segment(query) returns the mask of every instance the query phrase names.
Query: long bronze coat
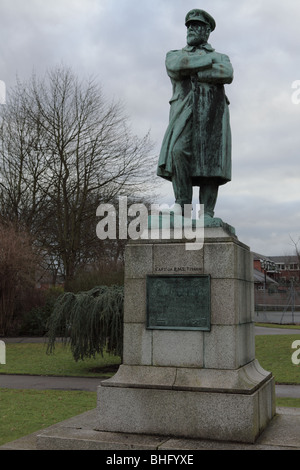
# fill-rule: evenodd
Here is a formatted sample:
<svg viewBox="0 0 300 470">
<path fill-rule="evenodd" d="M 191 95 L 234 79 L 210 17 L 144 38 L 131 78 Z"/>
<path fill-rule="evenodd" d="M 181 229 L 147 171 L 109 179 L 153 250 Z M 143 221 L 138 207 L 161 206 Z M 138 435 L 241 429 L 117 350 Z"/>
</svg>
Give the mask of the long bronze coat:
<svg viewBox="0 0 300 470">
<path fill-rule="evenodd" d="M 192 126 L 191 153 L 190 169 L 193 185 L 199 185 L 203 178 L 214 178 L 219 184 L 223 184 L 231 180 L 231 136 L 228 106 L 229 102 L 225 94 L 224 84 L 230 84 L 233 79 L 233 69 L 228 56 L 216 52 L 210 45 L 206 44 L 199 49 L 188 46 L 180 50 L 170 51 L 166 57 L 166 68 L 173 86 L 173 95 L 170 101 L 170 115 L 169 124 L 163 141 L 158 164 L 158 175 L 168 180 L 172 180 L 172 149 L 182 134 Z"/>
</svg>

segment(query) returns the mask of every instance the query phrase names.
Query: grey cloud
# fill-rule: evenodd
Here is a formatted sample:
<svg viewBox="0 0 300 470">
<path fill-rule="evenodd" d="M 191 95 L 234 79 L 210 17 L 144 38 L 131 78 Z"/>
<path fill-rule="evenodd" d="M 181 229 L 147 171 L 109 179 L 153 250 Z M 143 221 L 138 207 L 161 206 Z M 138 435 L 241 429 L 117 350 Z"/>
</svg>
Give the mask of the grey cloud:
<svg viewBox="0 0 300 470">
<path fill-rule="evenodd" d="M 283 3 L 278 0 L 213 0 L 202 0 L 200 8 L 204 8 L 216 18 L 217 26 L 210 39 L 211 44 L 219 51 L 229 55 L 235 70 L 235 80 L 226 90 L 231 103 L 230 107 L 233 143 L 233 181 L 220 189 L 216 214 L 236 227 L 238 235 L 255 251 L 268 250 L 268 254 L 280 254 L 288 242 L 290 230 L 300 235 L 300 191 L 299 129 L 300 105 L 291 103 L 292 81 L 300 79 L 298 55 L 300 44 L 299 26 L 300 3 L 293 0 L 287 0 Z M 155 145 L 155 154 L 150 160 L 155 161 L 168 122 L 169 100 L 171 93 L 171 85 L 165 71 L 165 55 L 168 50 L 184 47 L 185 43 L 184 17 L 188 10 L 197 7 L 194 0 L 53 0 L 49 2 L 38 0 L 2 0 L 0 7 L 0 32 L 1 38 L 0 77 L 8 88 L 14 83 L 16 72 L 21 78 L 28 78 L 33 70 L 38 74 L 62 62 L 71 67 L 80 75 L 92 75 L 98 77 L 106 96 L 123 100 L 127 112 L 131 119 L 133 131 L 142 136 L 150 129 Z M 173 198 L 171 184 L 162 184 L 164 197 L 170 202 Z"/>
</svg>

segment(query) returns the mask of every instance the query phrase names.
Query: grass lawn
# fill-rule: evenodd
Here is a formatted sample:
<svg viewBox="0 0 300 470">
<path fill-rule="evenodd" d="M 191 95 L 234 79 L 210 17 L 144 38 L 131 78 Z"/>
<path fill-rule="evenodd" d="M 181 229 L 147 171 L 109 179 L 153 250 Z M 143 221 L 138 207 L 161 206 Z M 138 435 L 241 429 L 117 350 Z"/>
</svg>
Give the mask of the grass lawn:
<svg viewBox="0 0 300 470">
<path fill-rule="evenodd" d="M 17 390 L 0 388 L 0 446 L 1 445 L 47 427 L 96 407 L 96 392 L 37 390 Z M 46 354 L 47 345 L 38 343 L 7 343 L 6 348 L 6 365 L 0 364 L 0 386 L 1 388 L 1 373 L 8 374 L 23 374 L 67 376 L 84 376 L 89 377 L 110 376 L 114 373 L 110 369 L 120 363 L 120 358 L 106 354 L 76 362 L 73 358 L 70 349 L 58 343 L 53 354 Z"/>
<path fill-rule="evenodd" d="M 108 376 L 112 375 L 111 367 L 116 366 L 120 363 L 120 358 L 106 354 L 104 356 L 98 355 L 94 358 L 86 359 L 82 361 L 75 362 L 72 356 L 70 349 L 59 343 L 56 346 L 54 353 L 50 355 L 46 354 L 46 344 L 32 343 L 13 344 L 9 343 L 6 346 L 6 365 L 0 365 L 0 384 L 1 382 L 1 373 L 12 374 L 23 374 L 96 377 L 100 375 L 104 375 Z M 292 363 L 291 357 L 295 350 L 291 347 L 293 342 L 300 339 L 300 329 L 299 336 L 294 334 L 290 335 L 259 335 L 255 337 L 256 345 L 256 356 L 262 367 L 267 370 L 272 372 L 277 383 L 294 384 L 300 384 L 300 365 L 296 365 Z"/>
<path fill-rule="evenodd" d="M 255 337 L 256 352 L 256 356 L 260 364 L 264 369 L 272 372 L 274 376 L 276 384 L 300 384 L 300 365 L 296 365 L 292 363 L 291 356 L 295 350 L 291 347 L 293 342 L 300 339 L 300 329 L 299 332 L 299 337 L 297 334 L 289 335 L 287 329 L 291 328 L 295 329 L 295 325 L 286 326 L 287 331 L 287 335 L 261 335 Z M 300 399 L 294 398 L 276 398 L 276 407 L 300 407 Z M 276 327 L 276 325 L 264 325 L 260 324 L 260 326 L 265 326 Z"/>
<path fill-rule="evenodd" d="M 300 340 L 300 332 L 299 334 L 285 335 L 268 335 L 256 336 L 255 340 L 256 344 L 256 356 L 260 364 L 264 369 L 273 373 L 277 384 L 300 384 L 300 364 L 298 365 L 293 364 L 291 358 L 296 349 L 292 349 L 292 345 L 295 340 Z"/>
<path fill-rule="evenodd" d="M 12 390 L 0 389 L 0 445 L 49 426 L 96 407 L 96 392 L 62 391 Z M 53 355 L 46 355 L 46 344 L 8 344 L 6 346 L 6 365 L 0 365 L 0 386 L 1 388 L 1 373 L 8 374 L 24 374 L 78 376 L 94 377 L 112 375 L 111 367 L 120 364 L 120 358 L 106 355 L 75 362 L 69 349 L 58 343 Z M 287 335 L 268 335 L 256 336 L 256 357 L 263 368 L 273 373 L 276 383 L 295 384 L 300 384 L 300 366 L 292 363 L 291 356 L 295 350 L 291 347 L 293 342 L 300 339 L 300 335 L 289 335 L 287 329 Z M 282 398 L 276 400 L 276 406 L 300 407 L 300 399 Z"/>
<path fill-rule="evenodd" d="M 296 408 L 300 408 L 300 399 L 298 398 L 276 398 L 276 407 L 283 407 Z"/>
<path fill-rule="evenodd" d="M 46 428 L 56 423 L 77 415 L 96 407 L 96 392 L 66 391 L 47 390 L 43 391 L 35 390 L 26 390 L 0 389 L 0 445 L 4 444 L 42 429 Z"/>
<path fill-rule="evenodd" d="M 96 407 L 96 392 L 37 390 L 17 390 L 0 388 L 0 446 L 1 445 L 47 427 Z M 111 376 L 113 368 L 120 363 L 120 358 L 106 354 L 76 362 L 73 358 L 70 349 L 58 343 L 53 354 L 46 354 L 47 345 L 38 343 L 7 343 L 6 348 L 6 364 L 0 364 L 0 386 L 1 388 L 1 374 L 20 374 L 68 376 L 99 377 Z"/>
<path fill-rule="evenodd" d="M 93 358 L 82 360 L 75 362 L 71 353 L 70 348 L 59 343 L 56 346 L 53 354 L 46 354 L 47 343 L 8 343 L 6 346 L 6 365 L 0 364 L 0 373 L 11 374 L 46 375 L 69 376 L 84 376 L 88 377 L 107 376 L 113 375 L 110 371 L 111 367 L 120 364 L 120 358 L 105 353 L 103 357 L 100 354 Z M 1 374 L 0 376 L 0 384 L 1 382 Z"/>
</svg>

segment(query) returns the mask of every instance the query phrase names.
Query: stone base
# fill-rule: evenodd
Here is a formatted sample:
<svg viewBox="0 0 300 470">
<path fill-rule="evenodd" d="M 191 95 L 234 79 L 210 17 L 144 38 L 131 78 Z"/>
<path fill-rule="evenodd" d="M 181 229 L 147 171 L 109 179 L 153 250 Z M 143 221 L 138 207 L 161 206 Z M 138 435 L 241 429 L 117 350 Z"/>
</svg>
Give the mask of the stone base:
<svg viewBox="0 0 300 470">
<path fill-rule="evenodd" d="M 263 370 L 256 360 L 236 370 L 212 370 L 185 368 L 134 366 L 120 366 L 118 373 L 112 378 L 103 382 L 98 389 L 98 410 L 99 414 L 98 429 L 103 431 L 173 436 L 183 438 L 204 439 L 253 443 L 271 420 L 275 412 L 274 380 L 271 374 Z"/>
<path fill-rule="evenodd" d="M 123 363 L 115 377 L 101 383 L 98 389 L 98 427 L 100 431 L 140 434 L 172 436 L 183 438 L 248 443 L 253 443 L 272 419 L 275 413 L 274 380 L 271 373 L 264 371 L 255 359 L 254 324 L 253 260 L 249 247 L 240 242 L 224 222 L 218 226 L 205 226 L 203 244 L 191 248 L 185 239 L 147 239 L 128 242 L 125 254 L 125 283 Z M 163 277 L 181 278 L 170 290 L 160 287 L 149 296 L 149 277 L 159 279 Z M 204 291 L 203 297 L 196 295 L 202 289 L 193 284 L 181 290 L 182 285 L 187 285 L 185 277 L 210 277 L 209 289 Z M 151 301 L 159 315 L 159 321 L 149 324 L 149 307 Z M 186 320 L 192 311 L 192 321 L 186 326 L 184 322 L 175 325 L 168 321 L 172 316 Z M 194 327 L 196 320 L 209 317 L 209 327 Z"/>
</svg>

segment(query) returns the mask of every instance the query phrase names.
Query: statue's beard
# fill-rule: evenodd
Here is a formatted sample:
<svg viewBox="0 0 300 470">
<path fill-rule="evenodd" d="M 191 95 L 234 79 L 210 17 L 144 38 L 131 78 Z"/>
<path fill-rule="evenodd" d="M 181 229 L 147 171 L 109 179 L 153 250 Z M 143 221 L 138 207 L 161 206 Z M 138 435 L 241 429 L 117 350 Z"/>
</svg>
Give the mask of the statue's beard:
<svg viewBox="0 0 300 470">
<path fill-rule="evenodd" d="M 201 35 L 203 36 L 196 35 L 191 33 L 187 35 L 187 44 L 191 46 L 198 46 L 206 43 L 208 38 L 206 37 L 208 36 Z"/>
</svg>

